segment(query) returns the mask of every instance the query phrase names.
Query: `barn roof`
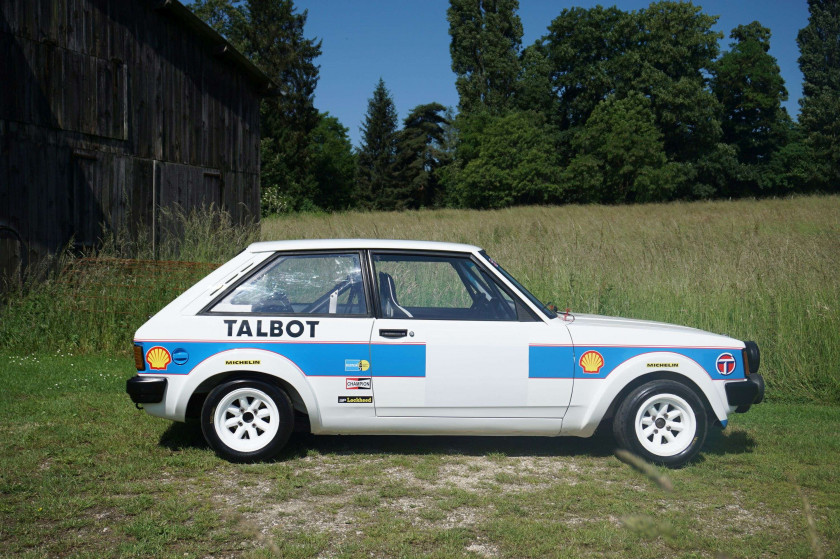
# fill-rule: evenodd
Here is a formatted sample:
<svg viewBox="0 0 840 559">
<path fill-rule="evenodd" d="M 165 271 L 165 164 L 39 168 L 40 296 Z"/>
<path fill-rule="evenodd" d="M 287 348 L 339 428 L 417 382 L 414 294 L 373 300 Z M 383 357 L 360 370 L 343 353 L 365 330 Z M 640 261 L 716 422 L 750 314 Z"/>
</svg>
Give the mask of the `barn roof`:
<svg viewBox="0 0 840 559">
<path fill-rule="evenodd" d="M 243 72 L 256 86 L 259 94 L 265 96 L 279 95 L 279 87 L 260 69 L 234 47 L 230 42 L 178 0 L 157 0 L 156 9 L 165 11 L 181 22 L 187 28 L 210 44 L 213 50 L 212 55 L 229 61 Z"/>
</svg>

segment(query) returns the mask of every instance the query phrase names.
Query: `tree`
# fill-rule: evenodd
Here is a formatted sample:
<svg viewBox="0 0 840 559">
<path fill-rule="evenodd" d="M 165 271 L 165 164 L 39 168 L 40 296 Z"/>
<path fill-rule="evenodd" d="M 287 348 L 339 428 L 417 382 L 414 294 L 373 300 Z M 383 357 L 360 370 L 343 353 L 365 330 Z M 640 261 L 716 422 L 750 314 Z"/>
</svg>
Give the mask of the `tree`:
<svg viewBox="0 0 840 559">
<path fill-rule="evenodd" d="M 548 116 L 562 130 L 568 130 L 584 124 L 599 103 L 620 89 L 624 92 L 629 88 L 618 86 L 638 72 L 638 56 L 633 51 L 639 40 L 638 24 L 634 15 L 622 11 L 615 7 L 604 8 L 598 6 L 588 9 L 575 7 L 563 10 L 549 25 L 547 35 L 542 38 L 540 50 L 544 50 L 549 67 L 549 75 L 553 92 L 557 99 L 556 112 Z M 632 57 L 633 61 L 625 63 L 625 57 Z"/>
<path fill-rule="evenodd" d="M 840 106 L 840 4 L 835 0 L 808 0 L 810 16 L 808 25 L 799 32 L 797 40 L 800 50 L 799 64 L 804 78 L 799 122 L 806 135 L 808 144 L 822 166 L 821 177 L 816 186 L 831 191 L 840 190 Z"/>
<path fill-rule="evenodd" d="M 440 202 L 440 189 L 437 171 L 448 162 L 447 155 L 442 149 L 445 138 L 447 120 L 442 114 L 447 108 L 437 102 L 416 106 L 405 119 L 403 129 L 398 133 L 396 163 L 399 176 L 400 198 L 397 205 L 412 208 L 433 206 Z"/>
<path fill-rule="evenodd" d="M 659 201 L 668 199 L 672 194 L 674 175 L 678 170 L 672 165 L 668 166 L 663 144 L 662 134 L 655 125 L 655 118 L 649 100 L 637 92 L 632 92 L 628 97 L 621 99 L 611 96 L 597 106 L 583 128 L 572 142 L 576 155 L 564 173 L 564 183 L 574 190 L 573 199 L 580 201 L 592 201 L 608 203 L 625 202 Z"/>
<path fill-rule="evenodd" d="M 516 105 L 517 110 L 534 110 L 550 117 L 558 112 L 556 105 L 557 101 L 552 88 L 552 68 L 545 45 L 541 42 L 537 42 L 523 50 L 520 59 L 521 72 L 517 88 Z"/>
<path fill-rule="evenodd" d="M 262 177 L 269 180 L 262 182 L 262 189 L 276 189 L 290 200 L 291 207 L 296 210 L 313 208 L 318 185 L 314 176 L 310 136 L 319 122 L 319 115 L 312 102 L 318 79 L 318 69 L 313 60 L 321 54 L 321 42 L 305 38 L 303 32 L 308 12 L 295 13 L 292 0 L 247 0 L 248 10 L 251 17 L 246 37 L 248 46 L 246 52 L 259 67 L 269 69 L 270 75 L 280 87 L 280 94 L 263 100 L 261 105 L 262 157 Z"/>
<path fill-rule="evenodd" d="M 694 163 L 715 149 L 721 135 L 721 106 L 708 87 L 708 75 L 719 52 L 718 40 L 723 36 L 712 29 L 718 17 L 704 14 L 701 8 L 690 3 L 664 1 L 655 3 L 638 13 L 639 26 L 642 31 L 638 54 L 626 61 L 625 68 L 639 65 L 630 87 L 650 99 L 657 125 L 662 133 L 665 150 L 670 160 L 682 163 Z"/>
<path fill-rule="evenodd" d="M 249 16 L 245 6 L 239 3 L 235 5 L 229 0 L 197 0 L 188 6 L 189 9 L 228 40 L 237 50 L 244 53 L 247 49 L 246 38 L 247 28 L 249 24 Z"/>
<path fill-rule="evenodd" d="M 353 193 L 356 165 L 356 158 L 348 134 L 348 129 L 341 124 L 338 119 L 326 113 L 321 113 L 319 123 L 311 134 L 310 146 L 313 156 L 313 173 L 319 189 L 313 201 L 320 209 L 335 210 L 347 209 L 353 205 Z"/>
<path fill-rule="evenodd" d="M 517 204 L 557 203 L 563 200 L 563 190 L 560 179 L 560 166 L 552 129 L 546 122 L 544 116 L 534 111 L 511 111 L 501 116 L 491 116 L 484 113 L 459 117 L 458 125 L 461 141 L 456 160 L 449 170 L 447 187 L 451 201 L 457 205 L 475 208 L 499 208 Z"/>
<path fill-rule="evenodd" d="M 451 0 L 447 13 L 451 38 L 450 49 L 453 72 L 457 73 L 456 86 L 460 98 L 459 109 L 464 114 L 479 110 L 487 110 L 494 114 L 500 114 L 511 108 L 520 70 L 518 58 L 523 30 L 520 18 L 516 13 L 518 9 L 518 0 Z"/>
<path fill-rule="evenodd" d="M 397 127 L 397 114 L 394 103 L 385 85 L 384 81 L 381 77 L 368 104 L 368 109 L 361 129 L 363 134 L 362 146 L 358 155 L 357 184 L 357 198 L 361 206 L 370 209 L 394 209 L 396 204 L 398 181 L 396 165 Z"/>
<path fill-rule="evenodd" d="M 673 2 L 657 2 L 642 11 L 626 13 L 614 7 L 574 8 L 564 10 L 549 26 L 549 32 L 541 41 L 550 66 L 552 88 L 557 98 L 556 113 L 549 118 L 565 135 L 574 137 L 586 123 L 596 108 L 610 96 L 621 99 L 636 91 L 648 99 L 669 160 L 682 164 L 692 164 L 713 150 L 720 136 L 720 106 L 708 88 L 706 76 L 718 51 L 718 34 L 711 29 L 717 18 L 703 14 L 701 9 L 689 3 Z"/>
<path fill-rule="evenodd" d="M 735 147 L 738 163 L 743 167 L 739 170 L 740 180 L 733 176 L 734 186 L 722 193 L 732 195 L 759 194 L 771 159 L 785 146 L 790 128 L 790 120 L 781 103 L 788 98 L 776 59 L 769 54 L 771 32 L 756 21 L 748 25 L 741 25 L 732 30 L 730 37 L 736 41 L 731 44 L 731 50 L 723 54 L 715 64 L 712 89 L 723 107 L 722 133 L 724 142 Z"/>
<path fill-rule="evenodd" d="M 282 203 L 269 205 L 293 210 L 313 208 L 319 187 L 313 174 L 313 157 L 310 144 L 311 134 L 320 121 L 319 113 L 314 107 L 313 98 L 318 79 L 318 66 L 313 62 L 321 53 L 321 41 L 305 38 L 303 32 L 308 12 L 296 13 L 292 0 L 248 0 L 243 3 L 229 0 L 197 0 L 190 8 L 221 33 L 237 48 L 265 72 L 280 89 L 275 95 L 266 97 L 261 104 L 261 187 L 263 194 Z"/>
</svg>

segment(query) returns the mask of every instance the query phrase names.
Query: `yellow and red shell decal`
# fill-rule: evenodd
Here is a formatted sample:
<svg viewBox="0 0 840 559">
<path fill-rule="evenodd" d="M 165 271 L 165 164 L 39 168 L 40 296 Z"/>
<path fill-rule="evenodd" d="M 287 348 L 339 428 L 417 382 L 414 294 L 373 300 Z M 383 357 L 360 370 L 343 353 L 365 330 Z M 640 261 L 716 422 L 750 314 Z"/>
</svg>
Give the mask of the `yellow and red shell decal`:
<svg viewBox="0 0 840 559">
<path fill-rule="evenodd" d="M 172 361 L 171 355 L 166 348 L 159 346 L 155 346 L 146 353 L 146 361 L 149 365 L 150 369 L 155 370 L 165 370 L 170 362 Z"/>
<path fill-rule="evenodd" d="M 582 367 L 584 373 L 591 374 L 598 374 L 605 362 L 603 357 L 598 351 L 590 350 L 582 354 L 578 364 Z"/>
</svg>

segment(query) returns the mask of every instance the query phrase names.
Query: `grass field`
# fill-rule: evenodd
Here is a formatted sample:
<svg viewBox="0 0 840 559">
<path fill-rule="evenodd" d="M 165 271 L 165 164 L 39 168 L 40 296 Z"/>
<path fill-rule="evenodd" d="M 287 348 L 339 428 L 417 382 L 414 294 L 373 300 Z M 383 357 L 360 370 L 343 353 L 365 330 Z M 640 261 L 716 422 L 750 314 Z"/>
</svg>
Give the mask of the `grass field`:
<svg viewBox="0 0 840 559">
<path fill-rule="evenodd" d="M 132 373 L 131 338 L 140 323 L 207 270 L 200 266 L 175 274 L 170 269 L 128 270 L 112 261 L 96 261 L 89 269 L 75 261 L 66 273 L 13 295 L 0 314 L 0 556 L 29 557 L 361 557 L 758 557 L 840 557 L 840 374 L 840 286 L 840 196 L 815 196 L 778 200 L 602 207 L 519 208 L 484 212 L 452 210 L 369 214 L 303 215 L 263 220 L 261 238 L 370 237 L 443 240 L 479 244 L 543 299 L 576 311 L 669 321 L 758 341 L 769 401 L 732 418 L 726 430 L 712 433 L 699 460 L 681 470 L 641 474 L 614 457 L 611 437 L 601 432 L 591 439 L 428 437 L 315 437 L 298 433 L 277 462 L 238 466 L 218 459 L 206 446 L 195 426 L 170 423 L 135 410 L 123 390 Z M 209 230 L 200 218 L 184 244 L 166 257 L 218 263 L 239 251 L 255 233 Z M 112 245 L 102 255 L 119 258 L 125 249 Z M 663 475 L 673 484 L 673 491 L 664 490 Z"/>
<path fill-rule="evenodd" d="M 828 557 L 840 555 L 840 503 L 837 499 L 837 481 L 840 477 L 840 407 L 762 403 L 747 414 L 735 416 L 725 431 L 713 433 L 699 462 L 679 471 L 657 470 L 656 477 L 668 476 L 674 488 L 671 492 L 613 457 L 610 437 L 598 434 L 592 439 L 440 437 L 318 437 L 297 434 L 276 463 L 237 466 L 218 459 L 204 444 L 196 427 L 154 418 L 134 409 L 123 390 L 132 365 L 124 358 L 58 355 L 21 356 L 1 354 L 3 386 L 0 399 L 0 556 L 27 557 L 366 557 Z"/>
</svg>

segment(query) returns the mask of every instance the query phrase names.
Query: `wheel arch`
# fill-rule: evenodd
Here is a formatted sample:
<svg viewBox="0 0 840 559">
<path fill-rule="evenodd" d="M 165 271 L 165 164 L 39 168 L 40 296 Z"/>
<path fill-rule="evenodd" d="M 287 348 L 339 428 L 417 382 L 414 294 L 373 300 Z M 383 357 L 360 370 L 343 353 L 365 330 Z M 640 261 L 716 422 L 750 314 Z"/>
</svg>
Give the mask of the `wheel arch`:
<svg viewBox="0 0 840 559">
<path fill-rule="evenodd" d="M 563 422 L 562 434 L 588 437 L 592 435 L 603 420 L 613 416 L 617 408 L 628 394 L 641 385 L 658 379 L 671 380 L 682 383 L 691 389 L 700 399 L 708 416 L 722 422 L 727 418 L 726 402 L 721 399 L 718 388 L 707 372 L 699 364 L 679 353 L 669 351 L 641 354 L 627 360 L 603 378 L 576 377 L 571 403 Z M 655 360 L 678 363 L 678 369 L 647 369 L 647 363 Z"/>
<path fill-rule="evenodd" d="M 279 387 L 288 395 L 294 409 L 298 412 L 307 415 L 310 425 L 320 426 L 320 418 L 318 404 L 308 379 L 301 369 L 290 359 L 277 353 L 255 348 L 241 348 L 215 354 L 198 365 L 184 378 L 172 395 L 171 403 L 174 412 L 169 416 L 181 421 L 199 416 L 202 405 L 211 391 L 222 383 L 235 379 L 258 380 Z M 247 368 L 226 366 L 226 361 L 250 361 Z"/>
<path fill-rule="evenodd" d="M 639 387 L 650 382 L 658 380 L 671 380 L 685 385 L 693 391 L 700 400 L 703 405 L 708 417 L 713 417 L 718 421 L 717 416 L 705 392 L 688 376 L 668 370 L 660 370 L 646 373 L 628 382 L 615 396 L 610 403 L 602 418 L 602 422 L 611 420 L 615 415 L 616 410 L 632 391 Z"/>
<path fill-rule="evenodd" d="M 198 419 L 204 402 L 211 391 L 223 383 L 234 381 L 246 381 L 250 380 L 259 381 L 274 385 L 282 389 L 288 396 L 295 411 L 309 416 L 309 411 L 305 401 L 298 390 L 289 382 L 277 376 L 262 372 L 249 370 L 235 370 L 222 372 L 208 378 L 201 382 L 191 394 L 186 408 L 185 419 Z"/>
</svg>

